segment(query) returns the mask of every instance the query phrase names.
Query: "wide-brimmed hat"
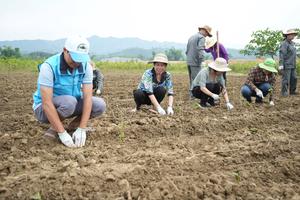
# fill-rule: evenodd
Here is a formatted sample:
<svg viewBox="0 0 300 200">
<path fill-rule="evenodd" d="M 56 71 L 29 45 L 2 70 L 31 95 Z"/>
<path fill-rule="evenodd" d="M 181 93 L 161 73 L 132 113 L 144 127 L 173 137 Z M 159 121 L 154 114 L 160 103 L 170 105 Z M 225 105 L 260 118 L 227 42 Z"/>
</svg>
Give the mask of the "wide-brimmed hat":
<svg viewBox="0 0 300 200">
<path fill-rule="evenodd" d="M 212 33 L 212 28 L 210 26 L 206 25 L 198 27 L 199 32 L 201 29 L 205 29 L 203 30 L 207 31 L 209 37 L 213 36 L 212 35 L 211 31 Z"/>
<path fill-rule="evenodd" d="M 285 31 L 283 31 L 283 35 L 297 34 L 299 33 L 294 29 L 289 29 Z"/>
<path fill-rule="evenodd" d="M 270 72 L 276 73 L 278 72 L 276 68 L 276 61 L 271 58 L 266 58 L 264 62 L 259 64 L 258 66 L 261 68 L 266 70 Z"/>
<path fill-rule="evenodd" d="M 90 58 L 88 54 L 89 52 L 89 48 L 90 46 L 88 41 L 86 38 L 79 36 L 72 36 L 66 39 L 65 43 L 64 47 L 68 50 L 73 61 L 80 63 L 87 62 L 91 59 Z"/>
<path fill-rule="evenodd" d="M 205 48 L 208 49 L 213 46 L 214 46 L 217 41 L 216 37 L 206 37 L 205 42 Z"/>
<path fill-rule="evenodd" d="M 231 70 L 232 69 L 228 68 L 228 64 L 226 60 L 223 58 L 220 57 L 218 58 L 214 61 L 208 64 L 209 67 L 215 70 L 220 72 L 224 72 L 231 71 Z"/>
<path fill-rule="evenodd" d="M 153 60 L 148 62 L 149 63 L 153 63 L 158 62 L 168 64 L 169 63 L 168 60 L 167 56 L 163 53 L 159 53 L 155 55 Z"/>
</svg>

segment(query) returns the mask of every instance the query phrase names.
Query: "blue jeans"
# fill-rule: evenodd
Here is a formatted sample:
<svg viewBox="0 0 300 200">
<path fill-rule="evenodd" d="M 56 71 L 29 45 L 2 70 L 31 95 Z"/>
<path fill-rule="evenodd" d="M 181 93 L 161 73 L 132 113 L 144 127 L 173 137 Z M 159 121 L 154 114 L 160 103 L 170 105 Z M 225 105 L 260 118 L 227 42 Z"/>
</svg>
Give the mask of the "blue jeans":
<svg viewBox="0 0 300 200">
<path fill-rule="evenodd" d="M 262 98 L 261 98 L 257 96 L 256 95 L 256 94 L 255 90 L 252 90 L 250 86 L 245 84 L 245 85 L 242 86 L 241 91 L 242 96 L 249 102 L 251 102 L 251 97 L 256 97 L 256 103 L 257 102 L 262 102 Z M 263 94 L 264 98 L 269 92 L 269 89 L 272 88 L 270 84 L 268 83 L 262 83 L 260 84 L 255 84 L 257 88 L 261 90 Z"/>
</svg>

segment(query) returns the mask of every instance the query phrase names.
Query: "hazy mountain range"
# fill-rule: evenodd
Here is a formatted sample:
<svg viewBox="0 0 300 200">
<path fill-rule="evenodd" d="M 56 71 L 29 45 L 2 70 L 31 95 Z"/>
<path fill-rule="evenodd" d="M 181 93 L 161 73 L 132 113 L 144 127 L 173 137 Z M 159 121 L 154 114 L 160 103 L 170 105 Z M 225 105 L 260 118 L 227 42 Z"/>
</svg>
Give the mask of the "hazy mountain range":
<svg viewBox="0 0 300 200">
<path fill-rule="evenodd" d="M 131 58 L 135 57 L 144 58 L 148 58 L 152 56 L 153 51 L 157 52 L 172 48 L 183 50 L 182 51 L 184 55 L 186 44 L 181 43 L 169 42 L 148 41 L 137 38 L 126 38 L 104 37 L 92 36 L 87 38 L 91 45 L 90 48 L 90 55 L 96 55 L 97 58 L 114 57 L 127 57 Z M 53 54 L 61 51 L 65 41 L 65 37 L 64 39 L 52 40 L 22 40 L 4 41 L 0 41 L 0 47 L 5 46 L 9 46 L 15 48 L 20 48 L 21 54 L 28 54 L 34 52 L 43 52 Z M 247 58 L 240 54 L 238 49 L 228 49 L 229 53 L 232 58 Z"/>
</svg>

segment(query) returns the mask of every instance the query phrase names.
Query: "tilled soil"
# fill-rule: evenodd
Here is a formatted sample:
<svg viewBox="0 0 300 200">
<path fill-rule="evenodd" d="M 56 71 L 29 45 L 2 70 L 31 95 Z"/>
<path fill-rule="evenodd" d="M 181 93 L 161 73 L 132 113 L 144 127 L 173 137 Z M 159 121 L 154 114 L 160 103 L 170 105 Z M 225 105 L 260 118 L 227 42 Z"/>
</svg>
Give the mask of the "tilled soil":
<svg viewBox="0 0 300 200">
<path fill-rule="evenodd" d="M 129 112 L 135 106 L 131 92 L 136 87 L 142 74 L 125 72 L 105 73 L 105 80 L 103 97 L 107 104 L 107 112 L 101 117 L 90 121 L 89 125 L 93 129 L 89 132 L 85 148 L 68 149 L 57 140 L 46 138 L 42 136 L 49 125 L 37 123 L 32 111 L 32 94 L 36 88 L 37 73 L 0 73 L 0 80 L 0 162 L 0 199 L 170 199 L 216 199 L 259 200 L 300 199 L 300 96 L 292 96 L 285 98 L 279 96 L 279 77 L 275 94 L 275 107 L 269 107 L 266 97 L 264 105 L 248 104 L 240 96 L 240 88 L 244 81 L 245 76 L 228 76 L 228 90 L 231 101 L 235 107 L 232 111 L 226 111 L 223 98 L 215 108 L 201 109 L 196 106 L 196 101 L 189 101 L 187 91 L 188 83 L 186 74 L 173 74 L 175 89 L 175 116 L 159 116 L 145 108 L 136 113 Z M 167 100 L 161 104 L 166 108 Z"/>
</svg>

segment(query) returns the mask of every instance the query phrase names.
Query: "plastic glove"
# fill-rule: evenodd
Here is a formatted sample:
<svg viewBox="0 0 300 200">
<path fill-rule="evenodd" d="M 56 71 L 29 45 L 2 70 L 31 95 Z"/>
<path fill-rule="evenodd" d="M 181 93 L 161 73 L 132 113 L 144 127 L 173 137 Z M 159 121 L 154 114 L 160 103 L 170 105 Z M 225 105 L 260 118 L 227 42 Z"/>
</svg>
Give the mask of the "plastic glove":
<svg viewBox="0 0 300 200">
<path fill-rule="evenodd" d="M 279 66 L 278 68 L 279 70 L 283 70 L 284 68 L 284 66 Z"/>
<path fill-rule="evenodd" d="M 211 97 L 215 100 L 219 100 L 220 99 L 219 95 L 213 93 Z"/>
<path fill-rule="evenodd" d="M 166 113 L 164 109 L 160 106 L 159 107 L 158 105 L 157 110 L 160 115 L 165 115 Z"/>
<path fill-rule="evenodd" d="M 170 106 L 168 106 L 167 111 L 168 116 L 169 115 L 173 115 L 174 113 L 173 108 Z"/>
<path fill-rule="evenodd" d="M 58 133 L 58 135 L 60 140 L 65 146 L 70 147 L 75 147 L 75 145 L 73 141 L 71 136 L 65 131 L 61 133 Z"/>
<path fill-rule="evenodd" d="M 86 139 L 86 129 L 83 129 L 78 127 L 74 133 L 73 133 L 72 137 L 75 143 L 75 146 L 78 147 L 83 147 L 85 145 Z"/>
<path fill-rule="evenodd" d="M 226 103 L 227 110 L 230 110 L 234 108 L 234 106 L 229 102 Z"/>
<path fill-rule="evenodd" d="M 262 91 L 260 89 L 256 88 L 255 91 L 257 96 L 261 98 L 264 98 Z"/>
<path fill-rule="evenodd" d="M 275 105 L 273 101 L 270 101 L 269 105 L 272 106 L 274 106 Z"/>
<path fill-rule="evenodd" d="M 101 92 L 98 88 L 96 91 L 97 96 L 98 95 L 102 94 L 101 93 Z"/>
</svg>

